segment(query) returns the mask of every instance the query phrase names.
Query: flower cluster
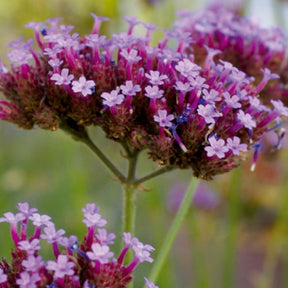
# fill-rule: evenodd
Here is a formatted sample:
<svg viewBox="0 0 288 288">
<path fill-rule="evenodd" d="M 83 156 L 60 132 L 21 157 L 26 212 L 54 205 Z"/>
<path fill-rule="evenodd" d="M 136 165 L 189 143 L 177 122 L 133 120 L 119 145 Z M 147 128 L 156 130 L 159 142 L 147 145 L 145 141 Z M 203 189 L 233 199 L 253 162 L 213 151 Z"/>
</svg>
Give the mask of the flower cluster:
<svg viewBox="0 0 288 288">
<path fill-rule="evenodd" d="M 73 27 L 57 23 L 60 19 L 50 19 L 45 23 L 30 23 L 26 26 L 34 29 L 38 50 L 34 48 L 32 39 L 25 42 L 15 41 L 10 44 L 12 50 L 7 54 L 12 63 L 10 71 L 2 64 L 0 71 L 0 89 L 8 100 L 1 101 L 0 117 L 26 129 L 31 129 L 35 124 L 44 129 L 55 130 L 59 128 L 77 133 L 84 130 L 87 125 L 101 126 L 108 138 L 127 145 L 132 152 L 147 149 L 151 158 L 160 164 L 183 169 L 192 168 L 195 176 L 205 179 L 211 179 L 214 175 L 226 172 L 237 166 L 247 153 L 270 128 L 279 125 L 282 117 L 288 117 L 288 110 L 279 98 L 268 105 L 257 97 L 269 80 L 278 77 L 267 68 L 262 70 L 262 80 L 258 83 L 227 61 L 213 62 L 218 50 L 206 47 L 206 53 L 202 62 L 196 63 L 193 54 L 186 51 L 193 41 L 189 34 L 180 29 L 165 31 L 165 35 L 156 48 L 150 45 L 150 34 L 156 27 L 152 24 L 142 23 L 134 17 L 125 17 L 129 25 L 128 31 L 113 35 L 111 40 L 98 33 L 101 22 L 108 19 L 91 14 L 95 20 L 92 33 L 81 38 L 77 33 L 71 33 Z M 143 25 L 146 30 L 146 36 L 135 36 L 132 29 L 137 25 Z M 168 43 L 170 39 L 178 41 L 177 49 L 169 48 Z"/>
<path fill-rule="evenodd" d="M 125 244 L 118 258 L 113 257 L 113 252 L 110 251 L 110 245 L 114 243 L 115 233 L 108 233 L 104 227 L 107 222 L 99 213 L 99 208 L 93 203 L 88 204 L 82 209 L 84 216 L 83 222 L 87 225 L 87 232 L 82 242 L 79 244 L 76 236 L 72 235 L 68 237 L 64 236 L 65 232 L 63 229 L 56 230 L 55 226 L 48 215 L 40 215 L 35 208 L 29 208 L 28 202 L 18 204 L 18 213 L 14 214 L 10 212 L 4 213 L 4 217 L 0 217 L 0 222 L 8 222 L 11 227 L 11 234 L 15 247 L 11 254 L 13 263 L 9 264 L 5 258 L 0 263 L 0 288 L 7 288 L 16 287 L 23 288 L 60 287 L 89 288 L 125 288 L 132 279 L 132 274 L 138 264 L 145 261 L 151 262 L 154 260 L 150 257 L 150 253 L 155 249 L 152 246 L 143 244 L 135 237 L 131 237 L 130 233 L 123 233 L 123 240 Z M 44 239 L 51 244 L 55 256 L 55 260 L 49 260 L 45 262 L 39 254 L 40 248 L 40 239 Z M 134 250 L 134 256 L 130 263 L 124 264 L 124 260 L 125 256 L 129 250 Z M 34 234 L 29 237 L 27 234 L 27 230 L 30 223 L 34 225 Z M 145 278 L 147 288 L 157 287 L 151 282 Z M 20 222 L 20 232 L 18 227 Z"/>
<path fill-rule="evenodd" d="M 287 36 L 280 27 L 262 28 L 254 17 L 241 17 L 236 13 L 218 4 L 196 12 L 184 11 L 184 10 L 177 12 L 180 19 L 176 20 L 174 25 L 176 30 L 184 31 L 193 38 L 193 42 L 190 47 L 195 55 L 195 61 L 200 63 L 205 60 L 205 45 L 218 50 L 218 55 L 214 58 L 230 62 L 240 70 L 255 78 L 256 83 L 262 82 L 259 88 L 263 88 L 266 81 L 271 75 L 268 73 L 264 79 L 262 79 L 261 69 L 268 68 L 271 72 L 276 73 L 281 76 L 269 82 L 261 92 L 261 98 L 265 103 L 269 103 L 270 99 L 282 99 L 286 106 L 288 105 L 288 91 L 287 87 L 288 79 L 288 65 L 287 56 L 288 40 Z"/>
</svg>

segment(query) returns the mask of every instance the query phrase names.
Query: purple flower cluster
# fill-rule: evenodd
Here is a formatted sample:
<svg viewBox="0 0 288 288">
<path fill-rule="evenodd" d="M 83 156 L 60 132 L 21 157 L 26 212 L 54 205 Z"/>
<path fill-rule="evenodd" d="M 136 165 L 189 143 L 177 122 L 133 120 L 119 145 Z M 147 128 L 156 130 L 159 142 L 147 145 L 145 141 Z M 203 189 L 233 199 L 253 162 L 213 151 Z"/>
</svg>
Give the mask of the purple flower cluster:
<svg viewBox="0 0 288 288">
<path fill-rule="evenodd" d="M 205 179 L 211 179 L 214 175 L 226 172 L 237 166 L 245 156 L 250 148 L 270 129 L 281 122 L 281 118 L 288 116 L 288 110 L 279 99 L 267 104 L 267 99 L 263 102 L 258 96 L 270 79 L 278 77 L 267 68 L 260 70 L 261 66 L 257 68 L 257 73 L 263 74 L 262 80 L 255 83 L 253 79 L 227 61 L 214 62 L 214 57 L 220 51 L 207 47 L 200 63 L 194 55 L 188 51 L 193 42 L 191 34 L 185 31 L 188 24 L 186 18 L 182 19 L 187 25 L 178 23 L 178 28 L 172 31 L 165 31 L 165 35 L 156 48 L 150 45 L 150 34 L 156 27 L 152 24 L 143 23 L 135 18 L 125 18 L 129 25 L 128 32 L 114 34 L 110 40 L 98 33 L 101 22 L 108 19 L 91 14 L 95 20 L 92 33 L 81 38 L 77 33 L 72 33 L 72 27 L 57 23 L 60 19 L 50 19 L 45 23 L 30 23 L 27 27 L 34 29 L 38 50 L 33 47 L 31 39 L 26 42 L 15 41 L 10 45 L 12 49 L 7 55 L 12 62 L 10 72 L 2 63 L 0 69 L 0 89 L 8 99 L 0 102 L 0 117 L 26 129 L 31 129 L 34 125 L 54 131 L 59 128 L 72 131 L 82 131 L 89 125 L 101 126 L 108 138 L 126 145 L 132 151 L 148 150 L 149 156 L 160 164 L 183 169 L 192 168 L 195 176 Z M 137 24 L 146 28 L 146 35 L 142 36 L 133 35 L 133 29 Z M 208 23 L 197 28 L 202 33 L 211 31 L 211 24 Z M 169 48 L 168 43 L 170 39 L 178 41 L 177 49 Z M 224 33 L 228 28 L 223 25 L 223 29 Z"/>
<path fill-rule="evenodd" d="M 10 224 L 11 230 L 11 236 L 15 246 L 11 253 L 12 261 L 10 265 L 5 258 L 0 263 L 0 288 L 9 288 L 13 287 L 18 288 L 71 287 L 78 288 L 83 287 L 88 288 L 125 288 L 132 279 L 132 274 L 138 264 L 145 261 L 150 262 L 154 261 L 149 254 L 155 249 L 152 246 L 141 243 L 136 237 L 132 237 L 130 233 L 123 233 L 124 247 L 117 258 L 113 257 L 113 252 L 110 251 L 110 245 L 114 243 L 115 233 L 108 233 L 104 227 L 107 222 L 99 213 L 99 208 L 93 203 L 88 204 L 82 209 L 84 216 L 83 222 L 86 224 L 88 230 L 82 242 L 79 244 L 76 236 L 72 235 L 68 237 L 64 236 L 65 232 L 63 229 L 56 230 L 55 226 L 48 215 L 40 215 L 35 208 L 30 208 L 28 202 L 18 204 L 18 213 L 14 214 L 10 212 L 4 213 L 4 217 L 0 217 L 0 222 L 6 222 Z M 45 262 L 39 254 L 41 238 L 51 244 L 55 256 L 55 260 L 49 260 Z M 125 256 L 129 250 L 134 250 L 134 256 L 130 263 L 124 264 Z M 28 225 L 32 223 L 34 227 L 34 233 L 30 236 L 27 235 Z M 157 287 L 145 278 L 147 288 Z"/>
<path fill-rule="evenodd" d="M 236 13 L 226 8 L 222 5 L 217 4 L 196 12 L 185 11 L 183 10 L 178 12 L 179 19 L 175 21 L 175 29 L 188 33 L 194 39 L 190 46 L 195 56 L 195 60 L 198 64 L 205 60 L 206 55 L 205 45 L 218 50 L 218 55 L 214 58 L 230 62 L 236 67 L 250 76 L 255 77 L 256 83 L 260 83 L 257 89 L 258 94 L 261 91 L 260 97 L 265 103 L 269 103 L 270 99 L 282 99 L 286 106 L 288 105 L 288 91 L 287 87 L 288 79 L 288 65 L 287 56 L 288 40 L 287 35 L 280 27 L 264 28 L 259 24 L 255 18 L 249 17 L 241 17 Z M 268 79 L 271 78 L 270 71 L 279 75 L 276 79 L 272 76 L 273 81 L 271 81 L 264 87 Z M 261 69 L 266 68 L 265 77 L 262 78 Z"/>
</svg>

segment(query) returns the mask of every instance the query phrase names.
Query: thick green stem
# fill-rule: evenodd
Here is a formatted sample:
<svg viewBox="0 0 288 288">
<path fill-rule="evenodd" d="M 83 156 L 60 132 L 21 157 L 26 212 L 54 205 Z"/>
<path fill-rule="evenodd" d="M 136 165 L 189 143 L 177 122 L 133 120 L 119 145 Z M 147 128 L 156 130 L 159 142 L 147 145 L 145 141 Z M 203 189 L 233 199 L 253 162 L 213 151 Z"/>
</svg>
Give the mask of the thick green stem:
<svg viewBox="0 0 288 288">
<path fill-rule="evenodd" d="M 134 185 L 134 181 L 136 169 L 137 159 L 138 153 L 132 153 L 129 158 L 129 162 L 128 175 L 126 180 L 123 184 L 124 194 L 124 210 L 123 227 L 123 231 L 125 232 L 129 232 L 133 235 L 134 235 L 135 213 L 135 190 L 136 186 Z"/>
<path fill-rule="evenodd" d="M 155 261 L 151 272 L 149 278 L 150 281 L 155 282 L 157 279 L 161 271 L 171 249 L 178 232 L 188 211 L 191 206 L 191 203 L 196 189 L 198 185 L 199 179 L 193 177 L 187 190 L 180 207 L 166 236 L 164 242 L 158 255 Z"/>
<path fill-rule="evenodd" d="M 228 234 L 226 240 L 225 246 L 224 259 L 223 288 L 227 288 L 234 287 L 235 270 L 236 260 L 236 256 L 238 233 L 238 225 L 240 210 L 240 198 L 241 182 L 240 182 L 242 178 L 240 169 L 235 169 L 230 173 L 232 173 L 231 186 L 229 197 L 228 224 Z"/>
</svg>

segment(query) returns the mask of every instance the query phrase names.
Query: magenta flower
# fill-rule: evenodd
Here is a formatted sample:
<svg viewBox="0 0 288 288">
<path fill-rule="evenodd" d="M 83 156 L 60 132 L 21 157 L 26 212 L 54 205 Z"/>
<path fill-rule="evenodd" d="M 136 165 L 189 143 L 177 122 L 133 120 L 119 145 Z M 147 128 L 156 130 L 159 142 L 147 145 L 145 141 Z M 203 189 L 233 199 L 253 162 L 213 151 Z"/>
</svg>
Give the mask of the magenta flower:
<svg viewBox="0 0 288 288">
<path fill-rule="evenodd" d="M 287 106 L 287 79 L 286 75 L 288 67 L 288 62 L 286 58 L 287 44 L 287 36 L 280 27 L 263 28 L 250 17 L 242 17 L 233 11 L 226 8 L 222 5 L 218 3 L 200 11 L 195 12 L 182 10 L 176 13 L 180 18 L 175 21 L 174 25 L 176 30 L 179 29 L 188 33 L 195 40 L 190 44 L 195 54 L 195 62 L 200 64 L 203 60 L 203 53 L 205 45 L 211 48 L 217 49 L 220 53 L 216 56 L 220 63 L 224 64 L 226 70 L 230 70 L 229 74 L 237 76 L 233 71 L 235 66 L 250 76 L 256 77 L 256 83 L 259 83 L 254 89 L 255 94 L 260 93 L 260 97 L 264 103 L 270 102 L 270 99 L 281 99 Z M 261 81 L 260 69 L 263 73 L 263 77 Z M 221 76 L 226 78 L 228 75 Z"/>
<path fill-rule="evenodd" d="M 273 64 L 283 60 L 283 69 L 288 66 L 284 60 L 283 35 L 275 30 L 270 36 L 261 33 L 267 31 L 256 27 L 256 35 L 251 23 L 223 10 L 208 9 L 209 13 L 203 12 L 200 18 L 193 13 L 179 13 L 180 19 L 175 22 L 175 30 L 165 30 L 165 37 L 155 47 L 150 44 L 151 32 L 155 27 L 128 18 L 129 26 L 128 31 L 113 35 L 111 39 L 98 33 L 102 18 L 94 15 L 95 23 L 91 34 L 81 37 L 76 33 L 70 33 L 73 27 L 59 24 L 59 19 L 49 21 L 43 24 L 43 34 L 39 30 L 39 24 L 32 24 L 39 49 L 34 51 L 31 40 L 24 42 L 20 39 L 11 44 L 11 69 L 7 69 L 0 61 L 0 90 L 8 99 L 0 101 L 0 119 L 12 122 L 25 129 L 31 129 L 35 126 L 54 131 L 60 128 L 77 138 L 87 137 L 86 127 L 91 126 L 101 127 L 105 132 L 107 138 L 125 144 L 130 151 L 148 151 L 150 158 L 163 165 L 193 170 L 194 176 L 206 179 L 212 179 L 214 175 L 226 172 L 239 165 L 244 157 L 240 154 L 247 153 L 268 133 L 288 117 L 288 111 L 286 105 L 286 85 L 281 84 L 287 77 Z M 212 147 L 208 140 L 212 133 L 224 141 L 229 151 L 221 153 L 212 152 Z M 136 24 L 142 24 L 147 33 L 143 38 L 132 33 Z M 174 49 L 168 46 L 170 39 L 179 46 Z M 207 157 L 207 149 L 214 155 L 219 157 Z M 45 98 L 43 101 L 43 87 L 45 87 Z M 233 139 L 240 139 L 239 146 Z M 19 66 L 14 64 L 19 62 L 24 64 Z M 90 234 L 89 242 L 94 239 Z M 274 38 L 277 43 L 273 46 Z M 15 242 L 19 241 L 15 235 Z"/>
<path fill-rule="evenodd" d="M 17 244 L 11 252 L 11 265 L 5 259 L 0 261 L 0 286 L 4 288 L 10 287 L 12 283 L 19 287 L 25 288 L 30 287 L 40 287 L 42 282 L 48 287 L 86 287 L 113 288 L 126 287 L 131 280 L 134 270 L 141 262 L 145 261 L 152 262 L 151 252 L 155 249 L 150 245 L 144 244 L 135 237 L 132 237 L 130 233 L 123 233 L 123 237 L 126 241 L 125 246 L 121 251 L 117 259 L 113 257 L 113 252 L 109 251 L 115 237 L 115 233 L 108 233 L 106 229 L 95 227 L 88 227 L 82 241 L 79 244 L 76 236 L 63 237 L 63 228 L 56 231 L 54 222 L 44 228 L 45 234 L 42 234 L 41 238 L 51 244 L 56 258 L 44 261 L 40 254 L 41 253 L 40 240 L 40 234 L 34 235 L 35 239 L 31 240 L 27 234 L 23 235 L 24 239 Z M 99 207 L 93 203 L 89 203 L 82 210 L 85 216 L 92 215 L 98 215 L 102 219 L 99 213 Z M 133 250 L 134 255 L 132 260 L 128 264 L 123 262 L 129 250 Z M 17 207 L 21 210 L 30 211 L 28 204 L 19 203 Z M 28 225 L 33 224 L 37 230 L 39 226 L 34 225 L 30 219 L 26 219 L 18 220 Z M 61 251 L 56 249 L 58 244 L 62 245 Z M 12 212 L 7 212 L 8 216 Z M 47 234 L 51 234 L 48 238 Z M 92 242 L 90 237 L 92 234 Z"/>
</svg>

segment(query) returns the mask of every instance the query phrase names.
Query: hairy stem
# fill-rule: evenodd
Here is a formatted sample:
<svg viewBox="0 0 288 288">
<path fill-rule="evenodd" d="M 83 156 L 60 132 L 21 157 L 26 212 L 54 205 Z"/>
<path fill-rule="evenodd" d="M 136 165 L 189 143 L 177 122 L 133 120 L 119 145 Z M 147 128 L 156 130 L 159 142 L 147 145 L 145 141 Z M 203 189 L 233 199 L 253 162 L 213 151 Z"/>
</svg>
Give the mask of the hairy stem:
<svg viewBox="0 0 288 288">
<path fill-rule="evenodd" d="M 161 271 L 171 249 L 178 232 L 189 209 L 196 189 L 198 185 L 199 179 L 193 177 L 189 185 L 185 195 L 181 203 L 181 205 L 166 236 L 164 242 L 158 255 L 156 259 L 149 277 L 149 281 L 155 282 L 157 279 Z"/>
</svg>

